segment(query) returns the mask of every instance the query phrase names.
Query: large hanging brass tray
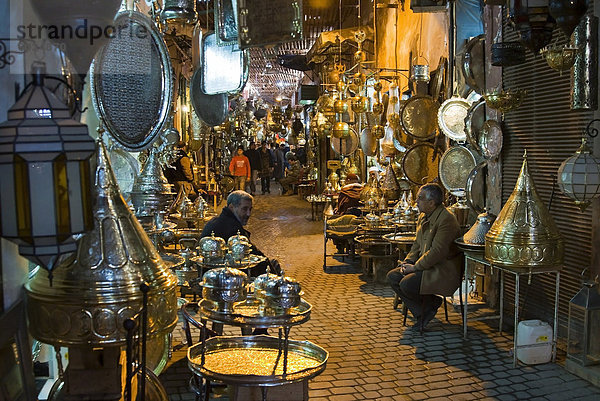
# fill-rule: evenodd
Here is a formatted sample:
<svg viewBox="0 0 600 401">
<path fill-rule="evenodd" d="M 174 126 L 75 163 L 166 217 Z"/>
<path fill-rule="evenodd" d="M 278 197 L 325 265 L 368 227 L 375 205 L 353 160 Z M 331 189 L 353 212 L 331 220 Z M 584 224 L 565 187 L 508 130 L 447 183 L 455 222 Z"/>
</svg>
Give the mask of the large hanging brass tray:
<svg viewBox="0 0 600 401">
<path fill-rule="evenodd" d="M 90 68 L 90 91 L 94 108 L 99 117 L 104 121 L 107 131 L 120 146 L 129 151 L 140 151 L 149 147 L 161 131 L 170 113 L 172 96 L 172 67 L 168 50 L 162 36 L 151 19 L 143 14 L 135 11 L 126 11 L 118 14 L 113 25 L 123 29 L 123 33 L 112 38 L 97 54 Z M 136 35 L 131 32 L 145 32 L 145 35 Z"/>
<path fill-rule="evenodd" d="M 265 308 L 263 303 L 259 300 L 252 296 L 248 296 L 246 301 L 235 303 L 231 312 L 227 313 L 222 313 L 214 303 L 207 300 L 202 300 L 199 304 L 198 314 L 202 319 L 206 319 L 214 322 L 237 326 L 250 326 L 256 328 L 290 327 L 302 324 L 309 320 L 312 308 L 312 305 L 304 300 L 296 307 L 285 310 L 281 309 Z"/>
<path fill-rule="evenodd" d="M 469 174 L 467 180 L 465 191 L 466 200 L 469 207 L 478 214 L 485 212 L 486 200 L 486 185 L 487 165 L 487 161 L 483 161 L 473 168 Z"/>
<path fill-rule="evenodd" d="M 430 143 L 422 142 L 412 146 L 405 152 L 402 162 L 402 167 L 406 178 L 414 184 L 419 185 L 432 181 L 438 174 L 439 159 L 437 150 Z"/>
<path fill-rule="evenodd" d="M 465 119 L 470 108 L 471 104 L 466 99 L 456 96 L 455 96 L 443 102 L 438 111 L 437 117 L 440 130 L 450 139 L 463 144 L 466 140 L 465 125 Z"/>
<path fill-rule="evenodd" d="M 217 336 L 206 340 L 203 359 L 203 344 L 199 343 L 188 349 L 188 366 L 194 372 L 208 379 L 221 381 L 228 384 L 241 385 L 253 385 L 272 386 L 291 383 L 313 378 L 325 370 L 328 354 L 326 350 L 308 341 L 288 340 L 287 353 L 287 374 L 283 375 L 284 354 L 281 340 L 275 337 L 262 336 L 243 336 L 237 337 Z"/>
<path fill-rule="evenodd" d="M 428 96 L 417 95 L 412 97 L 406 101 L 400 113 L 402 129 L 407 133 L 419 140 L 426 140 L 434 137 L 437 133 L 438 128 L 437 117 L 438 110 L 440 106 L 437 101 Z"/>
<path fill-rule="evenodd" d="M 360 144 L 361 148 L 366 156 L 373 156 L 376 154 L 378 142 L 371 131 L 370 127 L 366 127 L 361 131 L 360 136 Z"/>
<path fill-rule="evenodd" d="M 448 149 L 442 156 L 439 163 L 439 177 L 442 184 L 449 192 L 464 191 L 466 187 L 468 176 L 477 163 L 476 157 L 470 149 L 464 146 L 455 146 Z"/>
<path fill-rule="evenodd" d="M 359 140 L 358 135 L 354 129 L 350 129 L 348 137 L 342 138 L 338 138 L 330 137 L 330 143 L 331 147 L 336 153 L 341 155 L 346 156 L 353 154 L 357 149 L 359 144 Z"/>
<path fill-rule="evenodd" d="M 223 93 L 212 95 L 205 94 L 202 90 L 202 70 L 198 68 L 193 75 L 189 85 L 190 98 L 194 111 L 199 118 L 208 125 L 212 127 L 222 124 L 226 119 L 228 112 L 228 97 L 227 93 Z"/>
<path fill-rule="evenodd" d="M 482 154 L 486 159 L 491 160 L 496 159 L 500 155 L 503 144 L 503 136 L 501 124 L 494 120 L 486 120 L 481 129 L 481 133 L 479 137 L 478 142 Z"/>
<path fill-rule="evenodd" d="M 465 123 L 465 131 L 467 142 L 476 150 L 481 153 L 482 151 L 478 141 L 484 124 L 486 120 L 486 109 L 485 98 L 481 97 L 477 101 L 472 104 L 468 111 L 464 121 Z"/>
</svg>

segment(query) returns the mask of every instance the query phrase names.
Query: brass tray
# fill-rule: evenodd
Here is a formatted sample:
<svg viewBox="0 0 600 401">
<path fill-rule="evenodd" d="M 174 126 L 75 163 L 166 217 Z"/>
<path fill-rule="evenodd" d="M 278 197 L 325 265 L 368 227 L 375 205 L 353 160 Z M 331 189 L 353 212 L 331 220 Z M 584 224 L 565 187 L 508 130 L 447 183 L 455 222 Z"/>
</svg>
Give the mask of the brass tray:
<svg viewBox="0 0 600 401">
<path fill-rule="evenodd" d="M 346 156 L 350 155 L 355 152 L 358 147 L 359 143 L 359 139 L 358 135 L 355 130 L 351 128 L 349 131 L 349 136 L 345 138 L 338 138 L 330 137 L 330 143 L 331 147 L 336 153 L 341 155 Z"/>
<path fill-rule="evenodd" d="M 476 150 L 481 153 L 482 151 L 478 141 L 484 124 L 486 120 L 486 107 L 485 98 L 481 97 L 478 101 L 474 102 L 469 109 L 465 118 L 465 131 L 467 142 Z"/>
<path fill-rule="evenodd" d="M 267 260 L 266 256 L 255 255 L 251 254 L 246 258 L 240 261 L 234 261 L 226 257 L 222 262 L 204 262 L 203 257 L 201 256 L 197 256 L 190 258 L 191 262 L 202 268 L 210 268 L 227 267 L 231 267 L 243 270 L 252 268 L 258 264 Z"/>
<path fill-rule="evenodd" d="M 437 118 L 440 130 L 450 139 L 463 144 L 466 141 L 465 120 L 471 105 L 467 100 L 460 97 L 455 96 L 443 102 L 438 111 Z"/>
<path fill-rule="evenodd" d="M 470 173 L 477 163 L 475 156 L 471 151 L 471 150 L 464 146 L 456 146 L 448 149 L 442 156 L 439 163 L 439 177 L 442 184 L 451 193 L 459 190 L 464 191 L 466 186 L 467 180 Z"/>
<path fill-rule="evenodd" d="M 376 140 L 371 131 L 370 126 L 362 130 L 360 134 L 360 144 L 361 148 L 366 156 L 373 156 L 376 154 L 378 141 Z"/>
<path fill-rule="evenodd" d="M 268 308 L 263 308 L 261 301 L 251 296 L 249 296 L 245 301 L 234 304 L 233 309 L 231 313 L 222 313 L 215 304 L 207 300 L 202 300 L 199 304 L 199 308 L 198 315 L 204 319 L 219 323 L 237 326 L 250 326 L 256 328 L 289 327 L 302 324 L 309 320 L 312 308 L 312 305 L 302 299 L 299 306 L 289 309 L 285 314 L 283 310 Z"/>
<path fill-rule="evenodd" d="M 478 142 L 482 155 L 489 160 L 494 160 L 500 155 L 503 143 L 503 136 L 501 124 L 494 120 L 486 120 L 482 127 Z"/>
<path fill-rule="evenodd" d="M 328 354 L 326 350 L 308 341 L 289 340 L 287 348 L 288 354 L 287 375 L 282 374 L 284 355 L 282 341 L 275 337 L 259 335 L 261 336 L 241 336 L 237 337 L 217 336 L 206 340 L 204 351 L 202 342 L 189 348 L 187 356 L 189 368 L 195 373 L 209 379 L 235 385 L 274 386 L 296 382 L 313 378 L 325 370 Z M 202 358 L 203 351 L 205 359 L 203 364 Z M 275 369 L 277 374 L 271 374 Z"/>
<path fill-rule="evenodd" d="M 433 145 L 424 142 L 422 143 L 418 143 L 407 150 L 402 160 L 402 167 L 406 178 L 414 184 L 419 185 L 432 181 L 438 175 L 439 157 Z"/>
<path fill-rule="evenodd" d="M 476 244 L 466 243 L 463 241 L 463 237 L 461 236 L 454 241 L 458 248 L 463 251 L 472 252 L 479 252 L 483 253 L 485 249 L 485 244 Z"/>
<path fill-rule="evenodd" d="M 437 101 L 428 96 L 417 95 L 412 97 L 406 101 L 400 113 L 402 129 L 408 134 L 419 140 L 426 140 L 432 138 L 437 134 L 438 126 L 436 117 L 440 106 Z"/>
<path fill-rule="evenodd" d="M 414 232 L 404 232 L 400 233 L 392 233 L 384 235 L 383 238 L 384 239 L 389 242 L 393 244 L 411 244 L 415 241 L 416 237 L 416 233 Z"/>
<path fill-rule="evenodd" d="M 485 195 L 486 187 L 487 161 L 483 161 L 473 168 L 468 177 L 465 192 L 467 205 L 478 214 L 484 213 L 486 204 L 486 193 Z"/>
</svg>

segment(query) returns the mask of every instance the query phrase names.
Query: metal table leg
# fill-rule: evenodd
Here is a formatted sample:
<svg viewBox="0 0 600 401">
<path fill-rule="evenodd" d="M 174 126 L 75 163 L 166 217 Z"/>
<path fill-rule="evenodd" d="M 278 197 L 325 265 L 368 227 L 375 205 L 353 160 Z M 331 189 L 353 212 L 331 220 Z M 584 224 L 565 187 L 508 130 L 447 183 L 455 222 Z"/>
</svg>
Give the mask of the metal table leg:
<svg viewBox="0 0 600 401">
<path fill-rule="evenodd" d="M 558 317 L 559 294 L 560 272 L 556 270 L 555 289 L 555 294 L 554 317 L 553 341 L 552 362 L 556 362 L 557 344 Z"/>
<path fill-rule="evenodd" d="M 518 327 L 519 319 L 519 294 L 520 274 L 516 272 L 515 277 L 515 300 L 514 323 L 514 333 L 513 344 L 514 342 L 513 349 L 513 367 L 518 367 L 517 350 Z"/>
<path fill-rule="evenodd" d="M 504 308 L 503 310 L 504 302 L 504 271 L 500 269 L 500 285 L 499 306 L 500 311 L 499 326 L 499 332 L 501 336 L 503 329 L 503 314 Z"/>
<path fill-rule="evenodd" d="M 465 292 L 464 290 L 464 292 L 463 313 L 463 338 L 466 339 L 467 337 L 467 324 L 468 302 L 468 285 Z M 467 273 L 468 267 L 468 262 L 469 258 L 465 256 L 464 272 L 463 281 L 460 282 L 461 287 L 465 281 L 468 280 L 467 276 L 468 272 Z"/>
</svg>

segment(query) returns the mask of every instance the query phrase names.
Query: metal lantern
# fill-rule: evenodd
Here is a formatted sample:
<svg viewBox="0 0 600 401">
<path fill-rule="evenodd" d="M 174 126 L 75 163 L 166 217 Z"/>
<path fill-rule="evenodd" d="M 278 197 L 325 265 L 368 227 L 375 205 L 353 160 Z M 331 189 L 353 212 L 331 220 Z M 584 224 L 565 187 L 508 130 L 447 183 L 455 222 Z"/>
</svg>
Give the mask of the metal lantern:
<svg viewBox="0 0 600 401">
<path fill-rule="evenodd" d="M 598 335 L 600 328 L 600 295 L 598 291 L 597 275 L 594 281 L 588 280 L 584 281 L 582 289 L 569 301 L 568 336 L 567 354 L 568 358 L 575 361 L 584 366 L 593 365 L 600 363 L 600 338 Z"/>
<path fill-rule="evenodd" d="M 591 200 L 600 196 L 600 161 L 594 157 L 586 142 L 586 138 L 583 138 L 581 145 L 574 155 L 563 161 L 558 170 L 557 177 L 557 182 L 560 189 L 566 196 L 573 200 L 583 213 Z"/>
<path fill-rule="evenodd" d="M 33 65 L 34 75 L 32 84 L 8 112 L 8 120 L 0 125 L 0 236 L 18 243 L 21 255 L 49 270 L 51 280 L 53 265 L 60 255 L 75 251 L 77 247 L 73 236 L 90 230 L 93 226 L 91 210 L 91 176 L 89 160 L 95 149 L 94 141 L 88 134 L 87 126 L 70 118 L 70 110 L 51 91 L 43 86 L 45 67 L 41 62 Z"/>
<path fill-rule="evenodd" d="M 536 53 L 542 48 L 550 43 L 552 39 L 553 31 L 556 22 L 549 12 L 548 2 L 544 0 L 509 0 L 509 20 L 514 26 L 519 35 L 521 42 L 532 51 Z"/>
</svg>

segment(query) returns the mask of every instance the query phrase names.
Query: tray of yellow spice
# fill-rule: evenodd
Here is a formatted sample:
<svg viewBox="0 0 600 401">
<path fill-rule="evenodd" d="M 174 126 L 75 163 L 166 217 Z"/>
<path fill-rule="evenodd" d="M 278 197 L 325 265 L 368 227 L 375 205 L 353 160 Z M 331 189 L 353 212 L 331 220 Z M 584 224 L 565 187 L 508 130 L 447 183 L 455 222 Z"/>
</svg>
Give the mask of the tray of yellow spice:
<svg viewBox="0 0 600 401">
<path fill-rule="evenodd" d="M 209 379 L 236 385 L 255 385 L 272 386 L 290 383 L 312 378 L 324 371 L 328 357 L 328 352 L 319 346 L 308 341 L 288 340 L 286 369 L 284 375 L 284 340 L 271 336 L 260 335 L 256 336 L 240 336 L 236 337 L 222 336 L 213 337 L 205 341 L 204 361 L 202 357 L 203 351 L 201 342 L 188 349 L 188 365 L 192 371 Z"/>
</svg>

